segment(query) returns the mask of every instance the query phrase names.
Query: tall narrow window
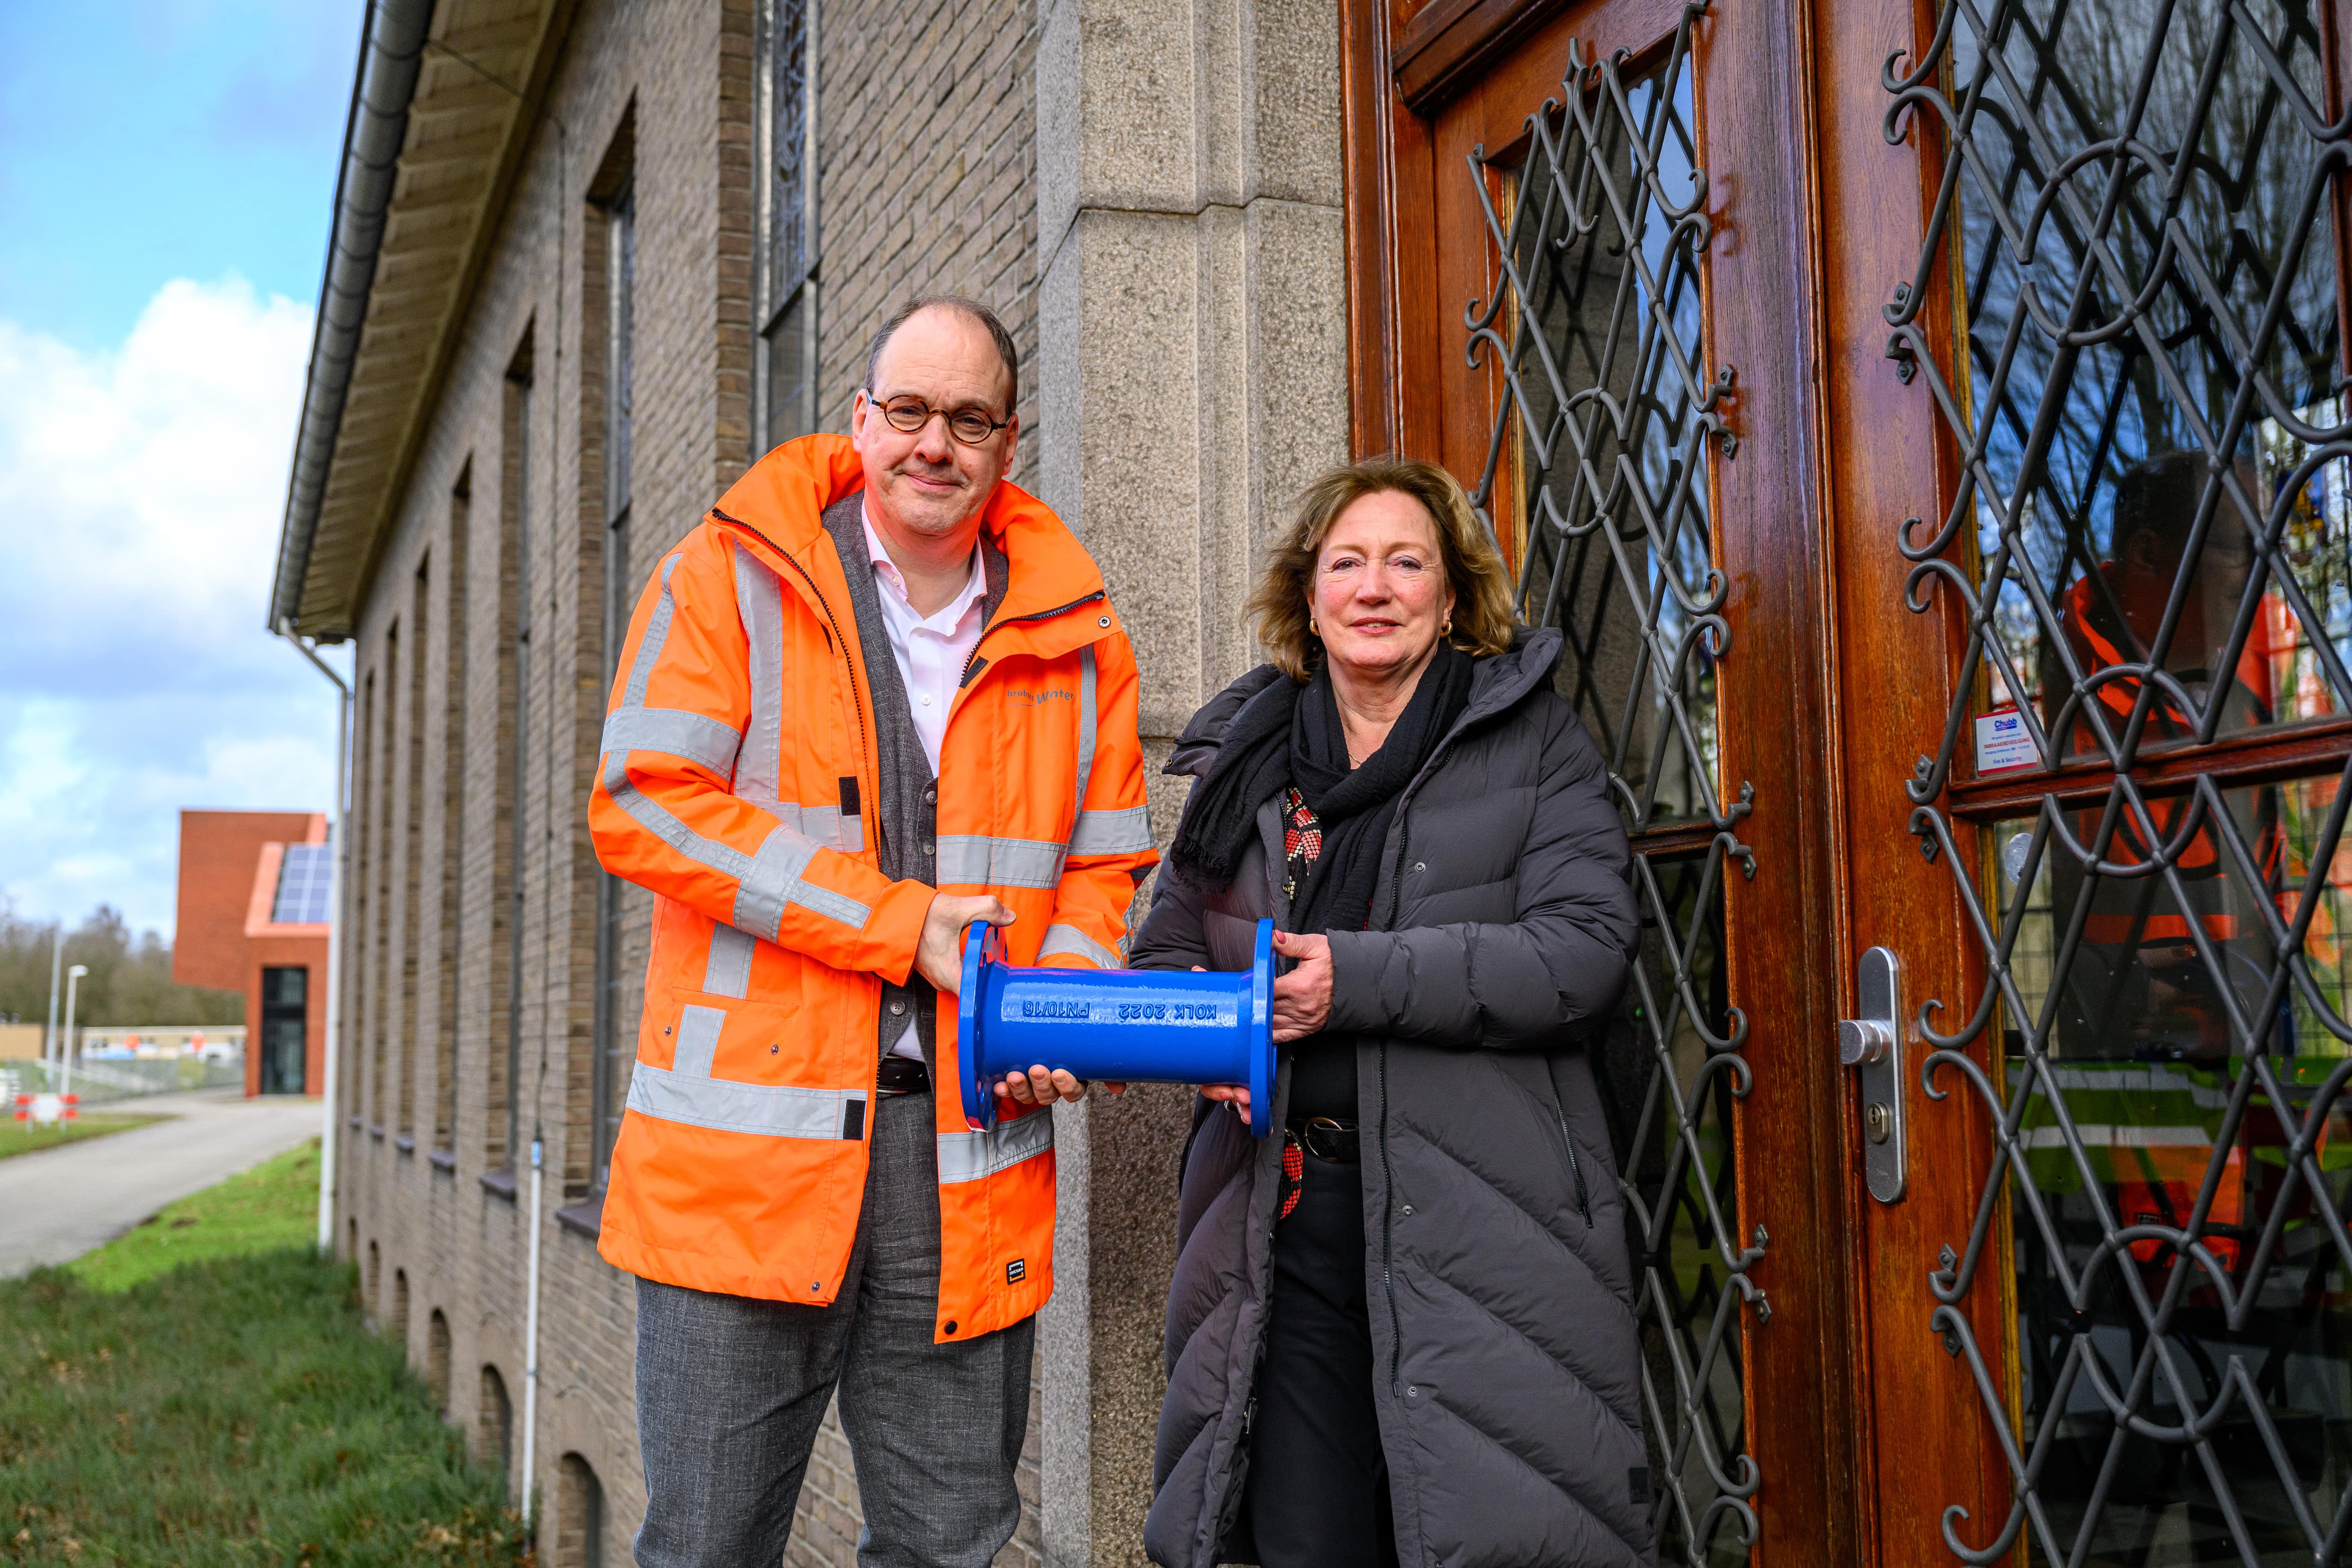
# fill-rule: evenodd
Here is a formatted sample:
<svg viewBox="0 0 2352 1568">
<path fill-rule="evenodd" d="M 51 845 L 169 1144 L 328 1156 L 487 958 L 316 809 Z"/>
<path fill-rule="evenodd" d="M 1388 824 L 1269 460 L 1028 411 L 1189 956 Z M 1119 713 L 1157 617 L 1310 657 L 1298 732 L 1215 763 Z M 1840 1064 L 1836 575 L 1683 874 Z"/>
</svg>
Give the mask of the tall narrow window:
<svg viewBox="0 0 2352 1568">
<path fill-rule="evenodd" d="M 529 726 L 531 654 L 529 521 L 532 493 L 530 444 L 532 428 L 531 342 L 528 337 L 508 374 L 504 441 L 505 502 L 501 521 L 502 580 L 501 634 L 508 668 L 502 672 L 505 726 L 499 751 L 504 823 L 499 858 L 499 892 L 494 902 L 505 922 L 500 1016 L 505 1050 L 501 1166 L 511 1173 L 520 1167 L 523 1093 L 521 1083 L 524 982 L 525 874 L 528 817 L 527 773 L 522 763 Z"/>
<path fill-rule="evenodd" d="M 454 1148 L 463 871 L 466 862 L 465 763 L 467 619 L 467 550 L 471 477 L 470 460 L 464 468 L 451 495 L 448 543 L 445 551 L 445 602 L 442 624 L 445 663 L 441 721 L 445 750 L 440 771 L 442 837 L 436 873 L 440 882 L 440 913 L 437 947 L 438 989 L 436 1026 L 432 1150 L 445 1166 Z"/>
<path fill-rule="evenodd" d="M 418 1068 L 421 965 L 422 847 L 424 821 L 425 711 L 427 692 L 425 627 L 428 625 L 429 563 L 421 561 L 413 583 L 411 613 L 412 644 L 404 718 L 406 779 L 400 807 L 404 823 L 401 843 L 403 881 L 399 1053 L 396 1064 L 397 1136 L 404 1149 L 413 1149 Z"/>
<path fill-rule="evenodd" d="M 759 213 L 763 239 L 755 303 L 761 344 L 755 378 L 759 452 L 818 429 L 816 101 L 815 0 L 765 0 L 762 7 L 761 169 Z"/>
<path fill-rule="evenodd" d="M 369 917 L 375 905 L 372 895 L 374 835 L 369 827 L 375 797 L 373 784 L 376 675 L 371 668 L 362 680 L 356 727 L 356 752 L 350 820 L 357 836 L 350 922 L 339 937 L 345 944 L 345 996 L 341 1026 L 348 1063 L 341 1084 L 348 1123 L 357 1126 L 364 1113 L 364 1090 L 373 1074 L 373 1055 L 370 1052 L 365 1014 Z"/>
<path fill-rule="evenodd" d="M 604 598 L 602 629 L 604 681 L 610 689 L 627 622 L 632 578 L 630 561 L 633 422 L 635 226 L 634 188 L 625 183 L 606 210 L 607 331 L 605 343 Z M 625 1102 L 634 1056 L 634 1011 L 627 1005 L 633 992 L 621 950 L 625 905 L 622 882 L 609 875 L 599 875 L 597 885 L 593 1100 L 594 1139 L 591 1184 L 601 1189 Z"/>
<path fill-rule="evenodd" d="M 383 663 L 383 680 L 380 708 L 381 744 L 377 753 L 377 772 L 371 783 L 375 805 L 372 815 L 377 914 L 372 933 L 374 976 L 369 1008 L 373 1041 L 368 1118 L 372 1133 L 380 1139 L 389 1120 L 386 1114 L 392 992 L 391 902 L 393 856 L 389 840 L 394 821 L 393 780 L 399 687 L 401 627 L 396 621 L 386 630 Z"/>
</svg>

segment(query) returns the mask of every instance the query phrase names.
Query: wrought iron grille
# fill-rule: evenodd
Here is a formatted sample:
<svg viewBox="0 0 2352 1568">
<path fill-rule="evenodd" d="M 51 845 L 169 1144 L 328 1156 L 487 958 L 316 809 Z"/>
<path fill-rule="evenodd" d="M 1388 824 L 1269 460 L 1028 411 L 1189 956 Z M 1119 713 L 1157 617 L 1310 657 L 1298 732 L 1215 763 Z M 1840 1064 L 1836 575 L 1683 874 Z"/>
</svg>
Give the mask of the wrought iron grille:
<svg viewBox="0 0 2352 1568">
<path fill-rule="evenodd" d="M 2217 738 L 2352 713 L 2352 420 L 2338 347 L 2336 212 L 2352 120 L 2327 121 L 2321 27 L 2310 1 L 1943 0 L 1927 49 L 1886 62 L 1889 141 L 1917 134 L 1939 181 L 1926 246 L 1885 312 L 1902 378 L 1922 379 L 1963 460 L 1957 492 L 1939 526 L 1903 525 L 1909 609 L 1957 611 L 1966 630 L 1962 677 L 1938 746 L 1908 785 L 1922 853 L 1952 874 L 1984 959 L 1984 988 L 1964 1013 L 1921 1007 L 1927 1096 L 1971 1095 L 1993 1125 L 1969 1236 L 1939 1256 L 1927 1331 L 1964 1364 L 2005 1452 L 2012 1489 L 2005 1520 L 1945 1507 L 1941 1532 L 1954 1556 L 2089 1563 L 2336 1563 L 2352 1514 L 2352 1240 L 2344 1225 L 2352 1131 L 2340 1093 L 2352 1070 L 2352 847 L 2340 843 L 2352 778 L 2344 746 L 2310 745 L 2251 785 L 2218 776 Z M 2096 793 L 1956 835 L 1952 780 L 2073 763 Z M 1971 1322 L 2001 1320 L 2003 1345 L 1980 1346 Z"/>
<path fill-rule="evenodd" d="M 1644 1350 L 1643 1385 L 1663 1553 L 1691 1565 L 1744 1563 L 1755 1537 L 1759 1471 L 1746 1437 L 1742 1338 L 1770 1309 L 1749 1273 L 1768 1238 L 1741 1236 L 1734 1201 L 1733 1105 L 1750 1089 L 1744 1016 L 1729 1001 L 1724 963 L 1723 880 L 1729 864 L 1752 878 L 1756 858 L 1737 835 L 1754 792 L 1726 804 L 1718 782 L 1716 683 L 1729 641 L 1710 518 L 1711 466 L 1734 449 L 1714 407 L 1733 376 L 1704 371 L 1700 262 L 1711 236 L 1693 129 L 1691 30 L 1705 5 L 1691 5 L 1661 64 L 1639 72 L 1572 42 L 1561 94 L 1527 120 L 1522 143 L 1491 160 L 1482 145 L 1467 160 L 1484 207 L 1496 274 L 1465 312 L 1468 364 L 1494 377 L 1498 406 L 1474 506 L 1521 563 L 1517 601 L 1524 619 L 1563 628 L 1569 647 L 1556 679 L 1609 759 L 1612 782 L 1633 843 L 1645 945 L 1628 998 L 1598 1059 L 1626 1198 Z"/>
</svg>

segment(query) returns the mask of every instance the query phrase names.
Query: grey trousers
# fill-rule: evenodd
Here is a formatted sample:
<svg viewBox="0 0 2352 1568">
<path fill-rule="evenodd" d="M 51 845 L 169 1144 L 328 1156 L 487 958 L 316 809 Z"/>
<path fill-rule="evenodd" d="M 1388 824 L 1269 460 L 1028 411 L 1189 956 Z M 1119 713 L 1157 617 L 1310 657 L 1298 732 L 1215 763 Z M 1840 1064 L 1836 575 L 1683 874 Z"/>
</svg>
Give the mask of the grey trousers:
<svg viewBox="0 0 2352 1568">
<path fill-rule="evenodd" d="M 869 1173 L 856 1236 L 840 1298 L 827 1308 L 707 1293 L 639 1279 L 635 1394 L 648 1506 L 634 1548 L 639 1568 L 773 1568 L 782 1562 L 813 1445 L 835 1385 L 866 1521 L 857 1552 L 860 1568 L 985 1568 L 1018 1525 L 1014 1469 L 1026 1432 L 1034 1319 L 968 1341 L 933 1343 L 940 1268 L 936 1146 L 928 1097 L 911 1094 L 877 1100 Z"/>
</svg>

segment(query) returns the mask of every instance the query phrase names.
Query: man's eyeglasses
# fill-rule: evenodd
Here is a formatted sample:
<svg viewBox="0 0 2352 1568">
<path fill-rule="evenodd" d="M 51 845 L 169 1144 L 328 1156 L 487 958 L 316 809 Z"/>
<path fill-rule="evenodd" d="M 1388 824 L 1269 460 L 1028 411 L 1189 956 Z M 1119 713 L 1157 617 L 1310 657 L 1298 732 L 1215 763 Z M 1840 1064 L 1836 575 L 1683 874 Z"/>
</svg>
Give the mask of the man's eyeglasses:
<svg viewBox="0 0 2352 1568">
<path fill-rule="evenodd" d="M 935 414 L 943 416 L 951 437 L 965 446 L 979 447 L 1012 422 L 1010 418 L 1001 421 L 992 419 L 985 409 L 971 405 L 950 410 L 934 409 L 919 397 L 908 395 L 882 401 L 868 389 L 866 395 L 892 427 L 905 434 L 914 434 L 923 429 Z"/>
</svg>

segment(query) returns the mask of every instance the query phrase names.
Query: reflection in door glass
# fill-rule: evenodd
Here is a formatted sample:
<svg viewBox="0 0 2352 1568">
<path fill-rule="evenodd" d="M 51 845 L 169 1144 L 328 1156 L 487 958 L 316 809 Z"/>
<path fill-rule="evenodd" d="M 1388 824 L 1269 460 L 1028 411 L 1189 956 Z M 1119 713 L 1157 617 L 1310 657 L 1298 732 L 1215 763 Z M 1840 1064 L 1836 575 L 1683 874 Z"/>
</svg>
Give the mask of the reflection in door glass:
<svg viewBox="0 0 2352 1568">
<path fill-rule="evenodd" d="M 2059 1542 L 2078 1536 L 2111 1451 L 2119 1464 L 2091 1535 L 2090 1563 L 2239 1563 L 2227 1515 L 2234 1511 L 2261 1563 L 2311 1561 L 2297 1516 L 2331 1520 L 2352 1477 L 2352 1260 L 2341 1222 L 2352 1196 L 2352 1121 L 2340 1093 L 2352 1033 L 2352 852 L 2314 860 L 2342 785 L 2333 777 L 2148 802 L 2148 818 L 2174 850 L 2172 877 L 2158 876 L 2139 833 L 2116 831 L 2106 858 L 2116 875 L 2090 877 L 2060 835 L 2095 845 L 2104 809 L 2048 810 L 2040 843 L 2033 818 L 1992 828 L 1989 890 L 2014 924 L 2001 1036 L 2016 1154 L 2009 1173 L 2022 1445 L 2042 1451 L 2039 1500 Z M 2208 1447 L 2116 1431 L 2110 1404 L 2139 1382 L 2143 1421 L 2178 1430 L 2187 1411 L 2209 1417 Z M 2240 1043 L 2249 1031 L 2268 1037 L 2269 1054 L 2253 1075 Z M 2289 942 L 2309 893 L 2302 942 Z"/>
<path fill-rule="evenodd" d="M 1728 444 L 1713 405 L 1725 386 L 1706 367 L 1699 262 L 1711 233 L 1696 158 L 1689 56 L 1694 5 L 1661 65 L 1636 78 L 1574 43 L 1559 96 L 1531 119 L 1507 163 L 1469 159 L 1498 271 L 1465 312 L 1468 364 L 1496 376 L 1496 415 L 1474 503 L 1520 563 L 1520 612 L 1530 624 L 1559 626 L 1568 644 L 1555 680 L 1609 759 L 1612 787 L 1637 850 L 1633 871 L 1644 932 L 1642 957 L 1619 1015 L 1593 1050 L 1626 1197 L 1644 1352 L 1643 1387 L 1661 1561 L 1720 1568 L 1744 1562 L 1756 1535 L 1759 1463 L 1750 1451 L 1742 1367 L 1744 1335 L 1770 1310 L 1752 1275 L 1768 1238 L 1740 1225 L 1732 1107 L 1751 1087 L 1745 1020 L 1729 995 L 1725 960 L 1724 879 L 1755 874 L 1755 858 L 1737 835 L 1750 793 L 1726 804 L 1717 780 L 1717 682 L 1731 651 L 1709 521 L 1711 465 Z"/>
<path fill-rule="evenodd" d="M 1890 356 L 1929 395 L 1962 464 L 1949 512 L 1901 531 L 1915 611 L 1948 616 L 1966 654 L 1940 745 L 1906 785 L 1926 856 L 1958 878 L 1985 961 L 1979 995 L 1926 999 L 1925 1123 L 1971 1113 L 1991 1131 L 1984 1163 L 1917 1173 L 1923 1190 L 1967 1180 L 1970 1227 L 1940 1249 L 1924 1329 L 1958 1360 L 1967 1419 L 1986 1422 L 2009 1468 L 2007 1510 L 1941 1509 L 1940 1535 L 1956 1560 L 2147 1565 L 2337 1562 L 2352 1525 L 2352 1150 L 2343 1108 L 2352 857 L 2343 854 L 2344 746 L 2316 735 L 2263 764 L 2287 782 L 2234 786 L 2201 768 L 2253 768 L 2247 751 L 2201 752 L 2222 736 L 2352 714 L 2347 477 L 2352 423 L 2340 369 L 2336 219 L 2349 125 L 2329 119 L 2323 16 L 2308 0 L 1941 2 L 1936 31 L 1889 68 L 1893 132 L 1920 145 L 1937 205 L 1913 273 L 1885 306 Z M 1945 797 L 1976 702 L 2011 704 L 2040 762 L 2097 759 L 2080 796 L 1989 831 L 1982 867 L 1969 868 Z M 2016 1339 L 1977 1337 L 2006 1317 Z"/>
<path fill-rule="evenodd" d="M 2230 36 L 2220 8 L 2132 0 L 2095 7 L 2041 0 L 2007 11 L 1992 41 L 1958 27 L 1950 52 L 1957 82 L 1983 84 L 1958 205 L 1957 279 L 1966 314 L 1968 364 L 1957 388 L 1982 459 L 1961 488 L 1954 516 L 1970 513 L 1998 634 L 1982 694 L 1996 708 L 2024 701 L 2065 755 L 2114 754 L 2149 682 L 2142 748 L 2341 712 L 2327 674 L 2352 656 L 2352 472 L 2343 450 L 2335 247 L 2305 203 L 2326 184 L 2321 142 L 2295 122 L 2298 108 L 2326 102 L 2315 22 L 2308 7 L 2259 0 L 2249 8 L 2273 44 L 2271 57 Z M 2148 153 L 2122 167 L 2099 158 L 2053 180 L 2053 165 L 2130 121 L 2142 64 L 2153 55 L 2156 79 L 2131 134 Z M 2273 532 L 2280 547 L 2265 561 L 2254 541 Z"/>
</svg>

